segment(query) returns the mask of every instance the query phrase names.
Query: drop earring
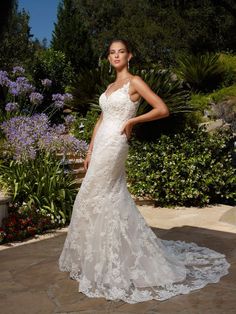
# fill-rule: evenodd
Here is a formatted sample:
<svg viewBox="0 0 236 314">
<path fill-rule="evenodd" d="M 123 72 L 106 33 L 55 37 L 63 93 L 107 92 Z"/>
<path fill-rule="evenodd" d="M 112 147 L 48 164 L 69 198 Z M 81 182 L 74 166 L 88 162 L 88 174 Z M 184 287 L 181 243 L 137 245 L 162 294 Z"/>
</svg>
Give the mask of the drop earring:
<svg viewBox="0 0 236 314">
<path fill-rule="evenodd" d="M 129 59 L 128 61 L 128 71 L 129 69 Z"/>
<path fill-rule="evenodd" d="M 110 74 L 112 69 L 111 68 L 111 62 L 109 68 L 109 72 Z"/>
</svg>

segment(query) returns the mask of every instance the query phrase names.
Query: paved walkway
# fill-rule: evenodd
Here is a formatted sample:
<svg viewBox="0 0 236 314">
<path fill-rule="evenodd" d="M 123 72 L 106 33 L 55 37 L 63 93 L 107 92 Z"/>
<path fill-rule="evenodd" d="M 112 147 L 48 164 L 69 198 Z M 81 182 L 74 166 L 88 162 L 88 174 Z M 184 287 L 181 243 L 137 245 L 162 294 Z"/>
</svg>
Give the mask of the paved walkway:
<svg viewBox="0 0 236 314">
<path fill-rule="evenodd" d="M 151 220 L 150 208 L 138 206 L 150 225 L 157 225 L 156 215 L 159 210 L 159 224 L 163 223 L 163 228 L 153 227 L 153 231 L 160 237 L 164 239 L 183 240 L 211 248 L 226 254 L 228 260 L 231 264 L 228 275 L 222 278 L 218 284 L 209 284 L 204 288 L 186 295 L 181 295 L 165 301 L 150 301 L 132 305 L 122 302 L 116 302 L 108 301 L 102 298 L 92 299 L 78 292 L 78 283 L 70 279 L 67 273 L 60 272 L 57 266 L 57 262 L 66 236 L 66 228 L 56 233 L 53 237 L 40 240 L 27 241 L 26 244 L 9 248 L 5 245 L 0 252 L 0 314 L 31 314 L 40 313 L 44 314 L 57 313 L 77 313 L 90 314 L 101 313 L 120 314 L 125 313 L 148 314 L 161 313 L 170 314 L 174 313 L 189 314 L 231 314 L 235 313 L 236 303 L 236 227 L 227 223 L 223 222 L 225 228 L 229 227 L 230 232 L 216 230 L 209 222 L 211 229 L 188 225 L 172 227 L 164 225 L 164 218 L 165 214 L 162 210 L 153 208 L 156 212 Z M 184 225 L 188 216 L 193 218 L 189 213 L 194 210 L 190 208 L 190 211 L 182 209 L 178 210 L 168 209 L 167 214 L 169 223 L 176 224 L 176 217 L 180 217 L 181 211 L 185 211 L 185 217 L 182 213 Z M 220 208 L 212 212 L 216 218 L 216 212 L 220 213 L 217 219 L 224 215 L 227 208 Z M 195 223 L 198 217 L 195 216 Z"/>
</svg>

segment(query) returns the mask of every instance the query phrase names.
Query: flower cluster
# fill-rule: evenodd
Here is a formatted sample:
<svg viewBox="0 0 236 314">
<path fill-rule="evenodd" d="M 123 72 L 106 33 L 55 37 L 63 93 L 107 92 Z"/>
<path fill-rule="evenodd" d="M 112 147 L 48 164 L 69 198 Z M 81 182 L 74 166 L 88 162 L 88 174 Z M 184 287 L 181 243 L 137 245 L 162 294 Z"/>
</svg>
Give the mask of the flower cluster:
<svg viewBox="0 0 236 314">
<path fill-rule="evenodd" d="M 76 118 L 72 115 L 67 115 L 65 118 L 65 123 L 67 126 L 71 126 L 76 120 Z"/>
<path fill-rule="evenodd" d="M 30 101 L 31 103 L 35 105 L 38 105 L 42 103 L 43 99 L 43 95 L 37 92 L 33 92 L 29 95 Z"/>
<path fill-rule="evenodd" d="M 9 81 L 10 81 L 8 77 L 8 73 L 5 71 L 0 70 L 0 85 L 4 87 L 4 86 L 8 87 Z"/>
<path fill-rule="evenodd" d="M 42 214 L 38 211 L 34 209 L 25 211 L 22 206 L 19 210 L 15 212 L 11 212 L 7 217 L 3 218 L 3 228 L 0 228 L 0 243 L 4 243 L 14 241 L 19 241 L 31 236 L 42 233 L 44 231 L 53 227 L 53 223 L 52 223 L 50 218 Z"/>
<path fill-rule="evenodd" d="M 63 94 L 57 93 L 58 94 L 53 94 L 52 97 L 53 103 L 54 101 L 54 106 L 59 109 L 63 108 L 65 104 L 65 103 L 69 102 L 73 100 L 73 98 L 72 94 L 68 93 Z"/>
<path fill-rule="evenodd" d="M 10 103 L 12 102 L 10 102 L 6 104 L 5 109 L 8 113 L 9 112 L 16 111 L 18 108 L 18 103 L 14 102 Z"/>
<path fill-rule="evenodd" d="M 12 73 L 15 74 L 21 74 L 25 73 L 25 69 L 23 67 L 19 66 L 14 66 L 16 67 L 13 67 Z"/>
<path fill-rule="evenodd" d="M 46 79 L 41 80 L 42 85 L 45 87 L 50 87 L 52 85 L 52 81 L 51 80 L 46 78 Z"/>
<path fill-rule="evenodd" d="M 5 71 L 0 71 L 0 85 L 3 87 L 7 87 L 10 95 L 17 96 L 31 92 L 35 89 L 31 83 L 30 83 L 26 77 L 22 77 L 22 76 L 17 77 L 15 81 L 13 81 L 8 77 L 8 73 Z"/>
<path fill-rule="evenodd" d="M 73 136 L 64 134 L 65 130 L 64 124 L 51 126 L 47 115 L 42 113 L 43 114 L 35 114 L 32 116 L 22 116 L 14 117 L 9 120 L 2 123 L 1 127 L 6 137 L 6 141 L 4 147 L 7 154 L 20 161 L 26 161 L 30 159 L 35 159 L 37 153 L 42 151 L 47 152 L 60 152 L 65 153 L 69 151 L 83 156 L 88 148 L 85 141 L 78 140 Z"/>
</svg>

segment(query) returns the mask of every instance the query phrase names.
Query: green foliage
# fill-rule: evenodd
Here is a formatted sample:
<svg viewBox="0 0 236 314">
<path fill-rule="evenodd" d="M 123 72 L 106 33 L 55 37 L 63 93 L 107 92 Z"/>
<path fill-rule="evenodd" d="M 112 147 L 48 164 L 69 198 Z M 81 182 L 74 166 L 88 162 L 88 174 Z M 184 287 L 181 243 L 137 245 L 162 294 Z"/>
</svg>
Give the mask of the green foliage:
<svg viewBox="0 0 236 314">
<path fill-rule="evenodd" d="M 187 83 L 189 84 L 192 90 L 197 91 L 207 92 L 211 91 L 216 88 L 219 87 L 223 80 L 225 74 L 225 70 L 222 63 L 220 62 L 218 54 L 208 53 L 204 55 L 196 54 L 198 55 L 192 55 L 184 54 L 178 57 L 177 61 L 178 63 L 178 67 L 176 71 L 181 78 Z"/>
<path fill-rule="evenodd" d="M 231 53 L 221 53 L 220 56 L 220 60 L 224 66 L 224 67 L 226 70 L 223 83 L 224 86 L 229 86 L 236 83 L 236 55 L 235 55 Z"/>
<path fill-rule="evenodd" d="M 191 102 L 192 106 L 198 110 L 204 111 L 203 110 L 208 108 L 210 103 L 214 102 L 217 103 L 226 99 L 230 97 L 235 97 L 236 95 L 236 84 L 233 85 L 228 87 L 226 87 L 222 88 L 211 93 L 207 94 L 203 94 L 199 93 L 195 94 L 193 93 L 191 97 Z"/>
<path fill-rule="evenodd" d="M 191 0 L 185 1 L 149 1 L 145 0 L 131 1 L 109 1 L 99 0 L 93 1 L 75 0 L 74 5 L 81 15 L 81 22 L 86 26 L 96 61 L 103 55 L 110 39 L 121 37 L 127 39 L 130 43 L 135 57 L 131 61 L 131 66 L 135 65 L 137 66 L 159 61 L 165 66 L 174 65 L 176 53 L 183 52 L 203 53 L 207 51 L 215 52 L 229 49 L 235 51 L 236 47 L 236 37 L 231 35 L 235 32 L 236 21 L 235 16 L 236 7 L 235 1 L 231 0 L 223 1 L 214 1 L 210 0 L 198 1 Z M 76 46 L 76 40 L 70 44 Z"/>
<path fill-rule="evenodd" d="M 57 22 L 55 25 L 55 29 L 53 33 L 52 43 L 52 47 L 56 50 L 62 51 L 65 55 L 68 61 L 70 61 L 76 73 L 78 73 L 81 68 L 92 68 L 94 65 L 93 60 L 93 56 L 86 26 L 86 22 L 81 19 L 80 9 L 76 6 L 76 2 L 72 0 L 64 0 L 59 3 L 57 18 Z"/>
<path fill-rule="evenodd" d="M 233 140 L 231 133 L 221 131 L 212 135 L 207 133 L 201 129 L 195 130 L 188 128 L 183 132 L 172 136 L 162 135 L 157 141 L 150 143 L 142 143 L 133 140 L 127 161 L 127 172 L 130 185 L 129 190 L 134 194 L 138 196 L 149 196 L 155 200 L 158 206 L 180 205 L 181 206 L 202 206 L 214 203 L 219 203 L 236 204 L 236 170 L 233 166 L 232 160 Z"/>
<path fill-rule="evenodd" d="M 70 64 L 67 60 L 63 52 L 53 50 L 51 47 L 50 49 L 39 51 L 36 54 L 34 62 L 32 64 L 31 69 L 32 77 L 35 83 L 36 87 L 41 87 L 41 80 L 47 78 L 52 80 L 53 84 L 50 92 L 64 92 L 65 88 L 71 83 L 74 73 Z"/>
<path fill-rule="evenodd" d="M 11 7 L 11 11 L 4 27 L 4 30 L 1 37 L 0 48 L 0 68 L 8 69 L 14 65 L 19 64 L 25 65 L 29 63 L 32 59 L 34 54 L 35 48 L 31 41 L 32 35 L 30 32 L 29 21 L 29 16 L 24 10 L 18 13 L 17 4 L 16 0 Z"/>
<path fill-rule="evenodd" d="M 82 69 L 74 79 L 70 87 L 70 91 L 73 95 L 74 101 L 71 101 L 70 108 L 76 111 L 85 116 L 88 110 L 92 108 L 100 112 L 100 108 L 98 106 L 98 102 L 100 94 L 104 91 L 109 83 L 114 79 L 114 75 L 109 75 L 108 70 L 108 62 L 101 61 L 101 66 L 91 69 Z"/>
<path fill-rule="evenodd" d="M 92 136 L 93 130 L 98 119 L 99 115 L 97 111 L 93 110 L 89 111 L 88 111 L 85 117 L 81 116 L 76 119 L 76 123 L 74 125 L 74 129 L 73 133 L 77 139 L 85 140 L 88 144 L 90 141 Z"/>
<path fill-rule="evenodd" d="M 22 204 L 26 203 L 27 207 L 40 209 L 40 212 L 44 215 L 49 215 L 51 219 L 52 223 L 64 224 L 70 220 L 73 202 L 76 192 L 75 183 L 70 175 L 65 172 L 61 164 L 53 155 L 47 154 L 41 154 L 33 160 L 29 160 L 23 163 L 14 160 L 2 162 L 0 165 L 0 185 L 8 189 L 12 196 L 12 201 L 15 203 Z"/>
</svg>

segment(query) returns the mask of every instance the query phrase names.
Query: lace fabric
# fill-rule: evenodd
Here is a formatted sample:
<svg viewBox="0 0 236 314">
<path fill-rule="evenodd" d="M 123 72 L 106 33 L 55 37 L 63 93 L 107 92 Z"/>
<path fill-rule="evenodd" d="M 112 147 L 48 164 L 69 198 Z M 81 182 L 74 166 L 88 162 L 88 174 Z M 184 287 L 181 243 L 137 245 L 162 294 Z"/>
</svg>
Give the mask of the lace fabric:
<svg viewBox="0 0 236 314">
<path fill-rule="evenodd" d="M 179 294 L 186 294 L 194 290 L 202 288 L 207 284 L 219 282 L 220 278 L 228 273 L 229 264 L 224 255 L 204 247 L 200 247 L 196 244 L 179 241 L 160 240 L 147 224 L 140 213 L 127 188 L 125 166 L 129 145 L 125 134 L 119 133 L 125 121 L 136 115 L 139 103 L 131 100 L 129 94 L 129 82 L 108 96 L 103 93 L 98 100 L 103 113 L 103 118 L 95 137 L 93 150 L 88 170 L 75 200 L 67 236 L 58 263 L 60 270 L 69 272 L 71 278 L 79 281 L 79 291 L 90 297 L 103 297 L 109 300 L 117 301 L 121 300 L 130 303 L 135 303 L 150 300 L 164 300 Z"/>
</svg>

